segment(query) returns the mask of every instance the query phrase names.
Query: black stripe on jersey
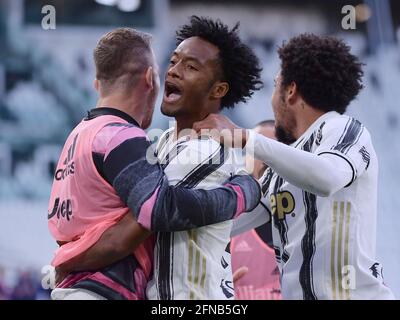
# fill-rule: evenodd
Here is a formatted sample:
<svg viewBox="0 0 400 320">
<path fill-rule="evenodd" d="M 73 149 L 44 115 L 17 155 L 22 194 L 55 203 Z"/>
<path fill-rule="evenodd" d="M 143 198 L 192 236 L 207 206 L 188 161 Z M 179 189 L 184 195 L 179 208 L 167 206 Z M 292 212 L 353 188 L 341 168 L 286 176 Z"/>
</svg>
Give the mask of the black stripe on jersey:
<svg viewBox="0 0 400 320">
<path fill-rule="evenodd" d="M 117 177 L 124 171 L 133 164 L 141 160 L 145 160 L 147 163 L 146 157 L 146 153 L 149 146 L 149 143 L 145 137 L 135 137 L 126 140 L 112 150 L 111 150 L 109 154 L 105 160 L 103 166 L 103 171 L 107 181 L 111 182 L 112 185 L 114 185 Z M 124 198 L 126 199 L 121 199 L 125 202 L 128 199 Z"/>
<path fill-rule="evenodd" d="M 104 172 L 104 158 L 105 154 L 97 152 L 92 152 L 92 157 L 96 168 L 98 172 L 104 180 L 106 180 L 111 186 L 113 181 L 108 179 Z M 129 128 L 136 127 L 136 126 L 130 123 L 110 123 L 105 126 L 106 127 L 124 127 Z"/>
<path fill-rule="evenodd" d="M 125 288 L 131 292 L 135 293 L 136 292 L 134 272 L 140 267 L 134 255 L 129 255 L 121 260 L 103 269 L 102 272 L 103 274 L 112 280 Z"/>
<path fill-rule="evenodd" d="M 183 184 L 188 179 L 203 166 L 205 162 L 209 163 L 213 157 L 217 154 L 218 154 L 219 150 L 218 148 L 214 153 L 209 156 L 206 160 L 201 163 L 200 163 L 194 168 L 186 174 L 186 175 L 181 181 L 177 183 L 177 186 Z"/>
<path fill-rule="evenodd" d="M 365 170 L 367 170 L 369 166 L 371 158 L 370 154 L 367 150 L 365 146 L 363 146 L 359 151 L 360 155 L 361 153 L 362 159 L 366 164 L 366 166 Z"/>
<path fill-rule="evenodd" d="M 107 115 L 112 115 L 123 119 L 129 123 L 132 124 L 137 127 L 141 127 L 140 126 L 136 120 L 126 113 L 120 110 L 114 108 L 104 107 L 98 107 L 88 111 L 87 115 L 84 119 L 84 121 L 86 121 L 91 120 L 100 116 Z"/>
<path fill-rule="evenodd" d="M 351 148 L 355 145 L 356 145 L 360 138 L 363 132 L 364 128 L 361 124 L 361 123 L 356 120 L 354 120 L 358 122 L 359 126 L 357 126 L 357 130 L 354 130 L 353 128 L 353 132 L 355 132 L 355 136 L 352 140 L 352 141 L 347 143 L 347 147 L 346 145 L 342 152 L 346 154 L 348 153 Z"/>
<path fill-rule="evenodd" d="M 95 152 L 92 152 L 92 155 L 93 161 L 98 172 L 104 180 L 108 182 L 111 186 L 112 184 L 112 182 L 108 180 L 104 172 L 104 167 L 103 169 L 104 163 L 104 154 Z"/>
<path fill-rule="evenodd" d="M 229 242 L 226 247 L 225 250 L 225 252 L 229 253 L 230 255 L 231 251 L 231 242 Z"/>
<path fill-rule="evenodd" d="M 316 203 L 317 197 L 313 194 L 303 191 L 303 200 L 305 208 L 305 220 L 306 230 L 302 240 L 302 246 L 303 262 L 300 269 L 299 276 L 299 280 L 303 293 L 303 298 L 306 300 L 317 300 L 314 289 L 313 280 L 313 259 L 315 252 L 315 245 L 316 223 L 318 213 Z M 303 145 L 302 149 L 305 151 L 310 152 L 316 135 L 312 134 L 309 140 Z"/>
<path fill-rule="evenodd" d="M 346 155 L 350 150 L 351 148 L 357 144 L 360 139 L 361 136 L 364 131 L 364 127 L 360 122 L 361 128 L 361 129 L 358 135 L 356 140 L 346 149 Z"/>
<path fill-rule="evenodd" d="M 306 230 L 302 240 L 302 244 L 303 262 L 300 269 L 299 277 L 299 281 L 301 285 L 303 292 L 303 298 L 306 300 L 317 300 L 314 290 L 313 277 L 313 260 L 315 253 L 316 246 L 315 245 L 316 223 L 318 215 L 317 207 L 316 202 L 317 197 L 313 194 L 303 191 L 303 198 L 305 209 L 305 218 Z"/>
<path fill-rule="evenodd" d="M 278 263 L 282 262 L 281 261 L 281 252 L 279 247 L 275 246 L 273 246 L 274 251 L 275 253 L 275 257 Z"/>
<path fill-rule="evenodd" d="M 181 142 L 177 144 L 170 150 L 170 152 L 166 154 L 166 155 L 161 162 L 160 160 L 161 166 L 163 169 L 164 170 L 175 157 L 177 157 L 180 152 L 184 150 L 184 149 L 188 146 L 183 144 L 186 142 Z"/>
<path fill-rule="evenodd" d="M 271 233 L 272 231 L 272 214 L 270 210 L 266 204 L 264 204 L 260 199 L 259 204 L 260 205 L 264 208 L 267 213 L 269 217 L 269 222 L 267 222 L 263 225 L 262 226 L 268 225 L 269 224 L 271 228 Z M 269 246 L 272 247 L 272 245 Z"/>
<path fill-rule="evenodd" d="M 357 144 L 364 130 L 364 126 L 359 122 L 358 123 L 360 124 L 360 128 L 361 128 L 359 131 L 358 135 L 355 141 L 350 145 L 349 146 L 346 150 L 345 153 L 347 154 L 353 146 Z"/>
<path fill-rule="evenodd" d="M 339 145 L 341 143 L 344 136 L 347 132 L 347 129 L 350 122 L 351 124 L 351 120 L 353 119 L 349 118 L 341 135 L 338 141 L 337 145 Z M 333 148 L 334 147 L 330 148 L 333 149 Z"/>
<path fill-rule="evenodd" d="M 158 155 L 163 149 L 166 145 L 167 142 L 170 136 L 170 131 L 168 131 L 162 138 L 162 140 L 158 142 L 158 146 L 156 151 L 155 153 L 157 157 Z"/>
<path fill-rule="evenodd" d="M 72 286 L 71 285 L 71 289 L 84 289 L 95 293 L 100 295 L 108 300 L 127 300 L 124 296 L 111 288 L 98 281 L 89 278 L 78 282 L 78 283 Z"/>
<path fill-rule="evenodd" d="M 342 134 L 341 138 L 336 146 L 332 147 L 331 150 L 336 150 L 343 153 L 347 153 L 351 148 L 353 146 L 356 144 L 362 134 L 363 128 L 362 124 L 357 120 L 353 119 L 349 119 L 348 124 L 347 122 L 345 130 Z"/>
<path fill-rule="evenodd" d="M 273 220 L 274 224 L 274 228 L 275 226 L 278 230 L 280 237 L 282 247 L 281 258 L 283 262 L 287 262 L 290 256 L 288 252 L 287 252 L 285 248 L 288 242 L 287 234 L 288 232 L 288 226 L 286 220 L 287 219 L 278 219 L 275 215 Z M 283 185 L 284 179 L 278 176 L 275 183 L 274 188 L 274 194 L 278 194 L 280 187 Z"/>
<path fill-rule="evenodd" d="M 222 145 L 221 145 L 217 151 L 210 155 L 208 159 L 199 166 L 198 166 L 186 175 L 185 178 L 178 183 L 177 186 L 182 186 L 188 188 L 193 188 L 195 187 L 208 176 L 214 172 L 224 164 L 225 160 L 225 150 Z"/>
<path fill-rule="evenodd" d="M 297 144 L 293 147 L 296 148 L 303 142 L 304 138 L 301 139 L 301 140 L 297 142 Z"/>
<path fill-rule="evenodd" d="M 318 156 L 324 154 L 331 154 L 339 157 L 345 160 L 350 166 L 352 170 L 352 176 L 351 181 L 343 188 L 349 187 L 354 181 L 356 177 L 357 172 L 356 171 L 356 170 L 350 161 L 345 157 L 340 154 L 332 152 L 321 152 L 323 153 L 319 153 Z"/>
<path fill-rule="evenodd" d="M 267 175 L 266 173 L 265 177 L 261 183 L 262 187 L 262 193 L 264 197 L 267 195 L 272 178 L 274 173 L 272 169 L 270 168 L 267 169 Z"/>
<path fill-rule="evenodd" d="M 134 273 L 139 266 L 136 258 L 132 255 L 131 255 L 107 267 L 102 269 L 100 272 L 113 281 L 117 283 L 132 293 L 136 293 Z M 89 290 L 102 296 L 109 300 L 126 300 L 126 298 L 118 292 L 111 288 L 89 277 L 89 278 L 80 281 L 75 284 L 70 288 L 79 288 Z"/>
<path fill-rule="evenodd" d="M 170 238 L 171 236 L 171 247 L 170 251 L 171 251 L 170 257 L 171 255 L 171 259 L 170 266 L 171 264 L 170 271 L 171 269 L 170 276 L 170 281 L 169 281 L 171 296 L 171 300 L 174 300 L 174 286 L 173 277 L 174 263 L 174 249 L 173 245 L 174 241 L 174 235 L 175 235 L 172 231 Z"/>
<path fill-rule="evenodd" d="M 165 232 L 159 232 L 158 235 L 159 250 L 158 263 L 158 280 L 157 278 L 159 292 L 159 296 L 160 300 L 172 300 L 172 292 L 173 292 L 171 287 L 173 282 L 172 277 L 173 275 L 171 271 L 171 256 L 170 252 L 173 246 L 171 240 L 173 233 Z"/>
<path fill-rule="evenodd" d="M 120 123 L 116 122 L 118 123 L 110 123 L 105 126 L 106 127 L 125 127 L 127 128 L 138 127 L 134 125 L 129 123 Z"/>
</svg>

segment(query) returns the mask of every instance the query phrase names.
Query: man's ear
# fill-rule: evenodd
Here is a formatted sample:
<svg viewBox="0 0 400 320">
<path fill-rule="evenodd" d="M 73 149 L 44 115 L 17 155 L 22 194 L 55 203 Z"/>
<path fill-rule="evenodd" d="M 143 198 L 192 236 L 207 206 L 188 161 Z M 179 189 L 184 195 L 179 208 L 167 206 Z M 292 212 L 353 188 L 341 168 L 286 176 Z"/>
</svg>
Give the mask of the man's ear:
<svg viewBox="0 0 400 320">
<path fill-rule="evenodd" d="M 221 99 L 226 95 L 229 90 L 229 84 L 226 82 L 219 82 L 215 84 L 214 85 L 210 95 L 211 99 Z"/>
<path fill-rule="evenodd" d="M 292 82 L 287 88 L 286 90 L 287 94 L 287 101 L 291 104 L 295 103 L 298 96 L 298 92 L 297 85 L 295 82 Z"/>
<path fill-rule="evenodd" d="M 99 81 L 96 77 L 96 79 L 94 79 L 93 84 L 94 87 L 97 92 L 99 92 L 99 88 L 100 84 L 99 85 Z"/>
<path fill-rule="evenodd" d="M 151 66 L 149 66 L 146 71 L 145 75 L 146 85 L 152 90 L 154 85 L 153 78 L 153 67 Z"/>
</svg>

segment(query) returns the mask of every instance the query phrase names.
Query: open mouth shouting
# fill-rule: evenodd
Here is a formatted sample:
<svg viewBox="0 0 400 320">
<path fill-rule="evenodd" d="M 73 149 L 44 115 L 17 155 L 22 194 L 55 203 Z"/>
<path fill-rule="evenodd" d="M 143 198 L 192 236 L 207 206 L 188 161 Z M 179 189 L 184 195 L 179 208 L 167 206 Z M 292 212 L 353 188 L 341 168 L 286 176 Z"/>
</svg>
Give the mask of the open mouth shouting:
<svg viewBox="0 0 400 320">
<path fill-rule="evenodd" d="M 167 81 L 166 80 L 165 85 L 164 92 L 163 101 L 167 103 L 176 103 L 182 96 L 182 89 L 177 85 L 171 82 Z"/>
</svg>

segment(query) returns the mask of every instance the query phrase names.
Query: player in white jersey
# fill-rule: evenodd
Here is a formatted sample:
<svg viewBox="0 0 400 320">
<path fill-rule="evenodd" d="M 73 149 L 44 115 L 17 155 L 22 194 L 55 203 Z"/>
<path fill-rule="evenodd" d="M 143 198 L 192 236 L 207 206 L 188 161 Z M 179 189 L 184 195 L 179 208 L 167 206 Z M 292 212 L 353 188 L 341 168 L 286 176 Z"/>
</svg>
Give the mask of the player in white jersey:
<svg viewBox="0 0 400 320">
<path fill-rule="evenodd" d="M 232 299 L 234 294 L 232 277 L 230 253 L 227 247 L 230 242 L 230 236 L 232 225 L 232 219 L 224 222 L 186 231 L 174 232 L 161 232 L 157 234 L 157 238 L 154 256 L 154 275 L 147 288 L 147 298 L 152 299 L 219 299 Z M 224 150 L 223 146 L 208 137 L 193 139 L 188 135 L 176 139 L 176 133 L 175 128 L 171 128 L 163 134 L 157 147 L 156 152 L 171 185 L 193 188 L 209 189 L 218 186 L 235 174 L 245 173 L 243 155 L 236 149 L 230 149 Z"/>
<path fill-rule="evenodd" d="M 166 76 L 164 97 L 161 110 L 166 115 L 176 118 L 176 128 L 170 129 L 161 137 L 157 147 L 157 155 L 165 170 L 171 184 L 194 188 L 208 189 L 219 185 L 232 175 L 245 171 L 245 163 L 241 150 L 225 149 L 219 144 L 209 137 L 193 138 L 183 132 L 186 128 L 191 130 L 193 123 L 205 118 L 209 113 L 219 113 L 224 107 L 233 107 L 235 103 L 246 100 L 260 86 L 258 60 L 249 47 L 242 43 L 237 32 L 237 26 L 231 30 L 220 21 L 192 16 L 189 24 L 180 28 L 177 33 L 178 46 L 172 55 Z M 148 285 L 147 294 L 149 299 L 233 299 L 234 295 L 229 247 L 232 220 L 187 231 L 169 233 L 158 233 L 155 249 L 154 278 Z"/>
<path fill-rule="evenodd" d="M 281 276 L 282 294 L 284 299 L 393 299 L 393 294 L 384 282 L 382 267 L 376 260 L 375 244 L 376 240 L 378 163 L 369 132 L 359 121 L 343 114 L 349 104 L 357 95 L 362 86 L 362 69 L 358 59 L 350 53 L 350 48 L 341 41 L 333 37 L 320 37 L 305 34 L 294 38 L 278 50 L 281 61 L 281 70 L 276 79 L 276 87 L 271 100 L 276 120 L 276 132 L 279 142 L 269 139 L 250 130 L 241 129 L 224 117 L 216 115 L 194 125 L 196 130 L 210 128 L 239 130 L 241 139 L 235 143 L 246 144 L 247 151 L 253 153 L 255 158 L 262 160 L 270 167 L 261 179 L 264 199 L 247 222 L 245 214 L 239 218 L 233 234 L 239 233 L 249 227 L 256 213 L 266 221 L 272 216 L 274 245 Z"/>
</svg>

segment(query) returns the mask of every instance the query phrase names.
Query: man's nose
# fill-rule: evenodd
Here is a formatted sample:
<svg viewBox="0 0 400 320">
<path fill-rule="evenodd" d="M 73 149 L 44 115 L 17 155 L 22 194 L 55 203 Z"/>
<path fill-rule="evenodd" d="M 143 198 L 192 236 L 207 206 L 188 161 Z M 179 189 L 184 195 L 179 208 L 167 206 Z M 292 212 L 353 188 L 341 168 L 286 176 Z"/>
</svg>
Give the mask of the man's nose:
<svg viewBox="0 0 400 320">
<path fill-rule="evenodd" d="M 174 65 L 170 66 L 170 67 L 167 72 L 168 76 L 175 78 L 181 78 L 180 66 L 180 62 L 178 62 Z"/>
</svg>

